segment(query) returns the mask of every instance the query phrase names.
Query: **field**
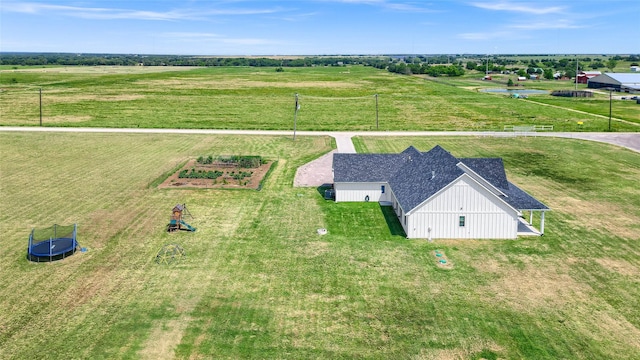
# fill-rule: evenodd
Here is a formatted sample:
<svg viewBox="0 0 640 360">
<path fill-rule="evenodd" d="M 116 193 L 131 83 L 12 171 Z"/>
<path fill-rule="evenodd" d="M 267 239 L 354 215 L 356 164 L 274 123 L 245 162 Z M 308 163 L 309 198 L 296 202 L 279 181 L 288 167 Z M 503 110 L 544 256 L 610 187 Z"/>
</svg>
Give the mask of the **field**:
<svg viewBox="0 0 640 360">
<path fill-rule="evenodd" d="M 593 98 L 568 98 L 545 95 L 530 95 L 526 101 L 552 105 L 560 108 L 569 109 L 609 118 L 609 92 L 602 90 L 595 90 Z M 477 72 L 472 72 L 460 78 L 427 78 L 431 81 L 455 86 L 459 88 L 475 91 L 488 88 L 507 88 L 508 78 L 515 80 L 516 75 L 492 74 L 493 81 L 485 81 L 481 80 L 482 75 Z M 636 96 L 625 93 L 614 93 L 611 109 L 612 120 L 618 119 L 637 124 L 627 131 L 637 131 L 640 126 L 640 107 L 635 101 L 619 99 L 623 96 L 629 97 Z M 528 80 L 520 83 L 514 82 L 520 86 L 510 88 L 514 90 L 523 89 L 534 89 L 551 91 L 556 90 L 575 90 L 575 84 L 570 81 L 560 80 Z M 574 124 L 567 124 L 562 128 L 566 131 L 593 131 L 598 129 L 587 129 L 582 126 L 578 127 Z M 586 84 L 578 84 L 577 90 L 587 90 Z M 503 98 L 507 95 L 499 94 L 489 94 L 489 95 Z M 611 125 L 613 130 L 615 125 Z"/>
<path fill-rule="evenodd" d="M 316 188 L 292 188 L 296 167 L 332 149 L 332 140 L 325 137 L 256 137 L 150 134 L 0 133 L 2 251 L 0 301 L 0 359 L 222 358 L 334 358 L 511 359 L 516 358 L 637 359 L 640 353 L 640 194 L 636 188 L 640 172 L 640 155 L 609 145 L 565 139 L 537 138 L 356 138 L 358 152 L 399 151 L 412 144 L 423 151 L 438 143 L 459 157 L 502 156 L 510 179 L 550 206 L 545 236 L 509 241 L 425 241 L 404 239 L 394 218 L 376 204 L 337 204 L 323 200 Z M 262 190 L 233 190 L 157 189 L 152 182 L 192 156 L 227 153 L 246 153 L 279 160 Z M 80 244 L 88 250 L 56 263 L 29 263 L 24 257 L 30 228 L 78 222 Z M 165 233 L 173 205 L 185 202 L 195 218 L 187 220 L 198 229 L 195 233 Z M 188 256 L 178 264 L 160 266 L 153 261 L 158 250 L 166 243 L 180 243 Z M 438 267 L 435 250 L 445 253 L 451 267 Z M 317 235 L 317 228 L 328 228 L 328 235 Z"/>
<path fill-rule="evenodd" d="M 250 129 L 293 129 L 295 94 L 299 94 L 300 106 L 297 116 L 297 130 L 462 130 L 501 131 L 504 125 L 553 125 L 555 131 L 608 131 L 608 119 L 591 114 L 608 115 L 609 109 L 608 95 L 600 95 L 589 101 L 558 100 L 547 95 L 531 96 L 529 101 L 479 92 L 480 88 L 501 86 L 505 79 L 482 83 L 474 73 L 461 78 L 438 78 L 434 81 L 426 81 L 423 76 L 401 76 L 366 66 L 286 68 L 284 72 L 277 72 L 272 68 L 94 67 L 24 68 L 0 70 L 0 125 L 37 126 L 40 122 L 39 88 L 42 89 L 42 126 Z M 640 112 L 634 101 L 614 101 L 612 131 L 640 131 Z M 527 83 L 525 87 L 549 89 L 573 88 L 569 82 L 536 81 Z M 552 103 L 560 107 L 543 106 L 537 102 Z M 587 113 L 572 112 L 567 109 L 583 110 Z"/>
</svg>

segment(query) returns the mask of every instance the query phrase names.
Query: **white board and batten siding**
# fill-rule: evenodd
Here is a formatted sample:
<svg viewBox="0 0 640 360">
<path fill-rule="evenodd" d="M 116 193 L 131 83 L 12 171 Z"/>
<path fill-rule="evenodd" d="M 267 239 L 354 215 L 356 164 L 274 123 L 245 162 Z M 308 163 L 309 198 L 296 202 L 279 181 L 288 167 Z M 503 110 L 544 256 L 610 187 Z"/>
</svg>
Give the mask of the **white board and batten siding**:
<svg viewBox="0 0 640 360">
<path fill-rule="evenodd" d="M 487 189 L 465 174 L 429 199 L 424 203 L 412 210 L 407 216 L 407 224 L 401 221 L 408 238 L 419 238 L 436 239 L 440 238 L 495 239 L 517 239 L 518 217 L 518 212 L 495 196 Z M 459 224 L 464 216 L 464 225 Z"/>
<path fill-rule="evenodd" d="M 336 196 L 335 202 L 363 202 L 367 200 L 373 202 L 386 202 L 391 201 L 390 190 L 387 183 L 334 183 L 334 187 Z"/>
</svg>

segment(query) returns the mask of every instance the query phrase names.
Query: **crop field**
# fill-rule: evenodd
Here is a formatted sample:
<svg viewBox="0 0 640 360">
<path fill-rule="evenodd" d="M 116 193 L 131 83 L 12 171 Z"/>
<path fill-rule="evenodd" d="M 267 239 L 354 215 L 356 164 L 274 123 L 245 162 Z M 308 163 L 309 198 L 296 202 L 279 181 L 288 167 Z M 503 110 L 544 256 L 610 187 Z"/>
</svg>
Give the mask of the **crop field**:
<svg viewBox="0 0 640 360">
<path fill-rule="evenodd" d="M 365 66 L 286 68 L 284 72 L 276 72 L 274 68 L 97 67 L 21 68 L 0 70 L 0 125 L 38 126 L 40 122 L 40 89 L 42 89 L 42 126 L 250 129 L 292 129 L 294 124 L 295 94 L 299 94 L 300 108 L 296 118 L 298 130 L 462 130 L 501 131 L 505 125 L 553 125 L 555 131 L 603 131 L 608 129 L 608 120 L 591 114 L 608 114 L 608 101 L 597 99 L 584 106 L 582 102 L 563 101 L 560 108 L 479 92 L 480 88 L 497 86 L 496 82 L 483 82 L 469 76 L 461 78 L 439 78 L 435 81 L 427 81 L 421 76 L 402 76 Z M 612 131 L 640 131 L 640 112 L 629 101 L 626 110 L 619 109 L 616 102 Z M 525 88 L 573 88 L 568 82 L 528 82 Z M 536 99 L 556 101 L 547 95 L 535 95 Z M 588 113 L 579 113 L 567 110 L 577 108 Z"/>
<path fill-rule="evenodd" d="M 333 149 L 330 137 L 281 137 L 148 134 L 28 133 L 0 133 L 0 149 L 2 249 L 0 300 L 0 359 L 86 359 L 329 358 L 511 359 L 516 358 L 637 359 L 640 352 L 640 193 L 636 188 L 640 172 L 640 154 L 604 144 L 553 138 L 354 138 L 358 152 L 399 151 L 411 144 L 424 151 L 439 143 L 458 157 L 502 156 L 510 179 L 550 206 L 545 237 L 528 237 L 511 241 L 407 240 L 384 208 L 372 203 L 334 203 L 323 199 L 317 188 L 292 188 L 295 168 Z M 278 161 L 261 191 L 160 189 L 154 185 L 186 159 L 203 154 L 258 155 Z M 80 245 L 88 250 L 54 263 L 31 263 L 25 259 L 30 228 L 78 223 Z M 199 229 L 193 233 L 164 231 L 174 205 L 185 203 L 194 217 L 185 220 Z M 162 245 L 172 243 L 182 245 L 187 255 L 180 263 L 157 265 L 153 259 Z M 438 267 L 434 251 L 445 253 L 452 266 Z M 328 228 L 328 235 L 317 235 L 317 228 Z"/>
</svg>

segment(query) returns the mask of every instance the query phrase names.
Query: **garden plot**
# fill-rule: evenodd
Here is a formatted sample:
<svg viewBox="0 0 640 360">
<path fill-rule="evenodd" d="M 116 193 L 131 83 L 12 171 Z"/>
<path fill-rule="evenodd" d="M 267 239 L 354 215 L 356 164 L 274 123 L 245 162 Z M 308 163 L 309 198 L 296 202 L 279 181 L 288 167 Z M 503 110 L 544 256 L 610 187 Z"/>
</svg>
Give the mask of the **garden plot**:
<svg viewBox="0 0 640 360">
<path fill-rule="evenodd" d="M 272 165 L 273 161 L 268 161 L 259 156 L 201 156 L 196 159 L 189 160 L 186 164 L 160 184 L 158 188 L 236 188 L 259 189 L 262 182 Z"/>
</svg>

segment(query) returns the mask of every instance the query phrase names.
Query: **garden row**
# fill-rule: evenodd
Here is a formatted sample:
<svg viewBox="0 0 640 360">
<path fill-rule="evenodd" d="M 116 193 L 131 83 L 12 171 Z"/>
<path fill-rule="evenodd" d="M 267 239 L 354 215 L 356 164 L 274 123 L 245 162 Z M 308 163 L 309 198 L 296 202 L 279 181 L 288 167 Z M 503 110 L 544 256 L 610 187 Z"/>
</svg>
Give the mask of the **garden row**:
<svg viewBox="0 0 640 360">
<path fill-rule="evenodd" d="M 225 174 L 221 171 L 217 170 L 213 171 L 202 170 L 191 168 L 190 170 L 186 169 L 180 171 L 178 178 L 201 179 L 216 179 Z M 236 180 L 241 180 L 245 178 L 249 177 L 253 175 L 252 171 L 242 171 L 234 172 L 236 171 L 227 172 L 227 176 Z"/>
<path fill-rule="evenodd" d="M 210 155 L 208 156 L 199 156 L 196 163 L 204 165 L 213 164 L 218 163 L 216 164 L 234 165 L 241 168 L 256 168 L 266 163 L 266 161 L 260 156 L 217 156 L 215 157 Z"/>
</svg>

